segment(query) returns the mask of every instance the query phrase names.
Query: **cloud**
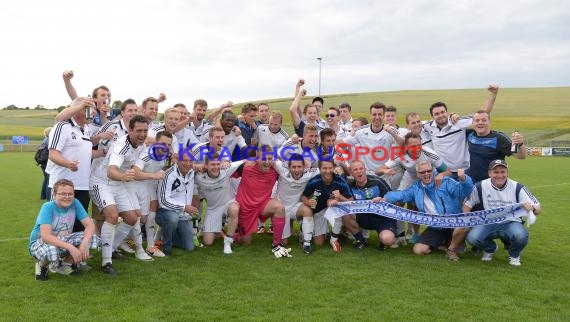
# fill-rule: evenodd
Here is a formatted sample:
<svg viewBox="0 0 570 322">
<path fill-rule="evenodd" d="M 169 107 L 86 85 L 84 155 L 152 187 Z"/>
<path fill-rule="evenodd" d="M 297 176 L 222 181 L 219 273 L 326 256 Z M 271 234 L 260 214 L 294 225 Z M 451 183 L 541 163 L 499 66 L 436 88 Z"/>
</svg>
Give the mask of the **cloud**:
<svg viewBox="0 0 570 322">
<path fill-rule="evenodd" d="M 134 98 L 138 101 L 164 90 L 169 98 L 165 104 L 183 102 L 190 105 L 195 98 L 206 98 L 212 107 L 228 100 L 239 101 L 291 96 L 296 78 L 305 78 L 310 95 L 318 92 L 318 57 L 322 57 L 322 90 L 323 94 L 408 89 L 481 87 L 492 81 L 505 86 L 552 86 L 569 85 L 566 70 L 570 70 L 570 4 L 562 0 L 502 2 L 483 0 L 476 2 L 434 1 L 259 1 L 119 1 L 103 0 L 90 4 L 73 1 L 61 1 L 56 8 L 52 3 L 34 0 L 0 3 L 0 29 L 9 31 L 0 35 L 3 46 L 3 59 L 0 63 L 2 77 L 0 105 L 34 106 L 38 104 L 57 107 L 68 102 L 61 79 L 62 70 L 73 69 L 77 75 L 73 81 L 82 96 L 101 83 L 110 86 L 115 99 Z"/>
</svg>

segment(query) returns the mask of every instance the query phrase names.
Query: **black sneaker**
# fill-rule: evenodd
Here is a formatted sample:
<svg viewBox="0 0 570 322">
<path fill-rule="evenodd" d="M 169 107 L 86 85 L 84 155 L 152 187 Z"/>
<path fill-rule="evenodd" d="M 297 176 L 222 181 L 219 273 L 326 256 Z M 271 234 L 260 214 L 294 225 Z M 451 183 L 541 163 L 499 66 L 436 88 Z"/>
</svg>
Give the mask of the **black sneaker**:
<svg viewBox="0 0 570 322">
<path fill-rule="evenodd" d="M 310 255 L 312 252 L 312 248 L 310 244 L 304 244 L 303 247 L 303 252 L 308 255 Z"/>
<path fill-rule="evenodd" d="M 364 243 L 360 241 L 357 240 L 353 245 L 353 248 L 357 250 L 362 250 L 367 247 L 366 243 Z"/>
<path fill-rule="evenodd" d="M 48 270 L 49 272 L 48 266 L 42 267 L 39 262 L 36 262 L 35 267 L 35 279 L 38 281 L 47 281 L 48 279 Z"/>
<path fill-rule="evenodd" d="M 124 255 L 118 251 L 113 251 L 112 255 L 112 259 L 119 260 L 127 260 L 128 257 Z"/>
<path fill-rule="evenodd" d="M 113 268 L 112 264 L 110 262 L 102 266 L 102 269 L 103 273 L 113 276 L 117 275 L 117 271 Z"/>
</svg>

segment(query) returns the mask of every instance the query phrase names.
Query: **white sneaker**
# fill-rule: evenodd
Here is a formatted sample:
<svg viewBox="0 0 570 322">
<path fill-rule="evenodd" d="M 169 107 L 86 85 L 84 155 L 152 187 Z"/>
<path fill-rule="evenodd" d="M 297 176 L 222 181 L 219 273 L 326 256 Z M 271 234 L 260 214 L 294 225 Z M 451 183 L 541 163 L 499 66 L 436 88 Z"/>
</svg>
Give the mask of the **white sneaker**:
<svg viewBox="0 0 570 322">
<path fill-rule="evenodd" d="M 509 257 L 509 264 L 512 266 L 521 266 L 520 256 L 516 257 Z"/>
<path fill-rule="evenodd" d="M 498 250 L 498 245 L 496 245 L 495 250 L 493 252 L 489 253 L 485 251 L 483 251 L 483 254 L 481 260 L 485 262 L 488 262 L 492 260 L 494 253 L 496 253 Z"/>
<path fill-rule="evenodd" d="M 134 250 L 124 241 L 117 247 L 121 250 L 127 253 L 133 254 L 134 252 L 135 254 L 135 250 Z"/>
<path fill-rule="evenodd" d="M 135 257 L 140 260 L 143 261 L 154 261 L 154 259 L 150 256 L 142 249 L 135 251 Z"/>
<path fill-rule="evenodd" d="M 223 249 L 224 254 L 232 254 L 233 252 L 231 247 L 231 243 L 224 243 L 224 251 Z"/>
<path fill-rule="evenodd" d="M 148 249 L 147 248 L 147 253 L 152 256 L 155 257 L 164 257 L 166 256 L 157 246 L 153 246 Z"/>
<path fill-rule="evenodd" d="M 494 253 L 483 252 L 483 254 L 481 258 L 482 261 L 487 262 L 491 261 L 493 257 Z"/>
</svg>

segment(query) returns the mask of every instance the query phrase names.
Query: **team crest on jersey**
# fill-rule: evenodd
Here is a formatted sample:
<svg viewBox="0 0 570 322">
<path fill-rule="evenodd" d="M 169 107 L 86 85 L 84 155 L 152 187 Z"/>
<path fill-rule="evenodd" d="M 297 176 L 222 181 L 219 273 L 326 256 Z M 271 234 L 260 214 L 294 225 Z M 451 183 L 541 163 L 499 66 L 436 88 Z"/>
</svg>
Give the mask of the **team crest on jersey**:
<svg viewBox="0 0 570 322">
<path fill-rule="evenodd" d="M 77 135 L 73 130 L 71 133 L 71 137 L 74 141 L 76 139 L 76 135 Z"/>
</svg>

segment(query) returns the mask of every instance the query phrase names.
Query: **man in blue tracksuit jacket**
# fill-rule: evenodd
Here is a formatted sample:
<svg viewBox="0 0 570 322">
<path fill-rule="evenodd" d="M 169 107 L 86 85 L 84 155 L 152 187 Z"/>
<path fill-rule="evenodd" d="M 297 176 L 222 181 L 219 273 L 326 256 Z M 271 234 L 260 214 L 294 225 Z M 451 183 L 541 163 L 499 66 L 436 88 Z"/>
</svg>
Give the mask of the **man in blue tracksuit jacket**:
<svg viewBox="0 0 570 322">
<path fill-rule="evenodd" d="M 432 214 L 456 214 L 462 212 L 461 201 L 469 195 L 473 187 L 473 183 L 471 178 L 465 174 L 463 169 L 457 169 L 459 181 L 446 176 L 437 188 L 435 184 L 435 174 L 431 164 L 425 161 L 421 161 L 416 166 L 417 173 L 419 180 L 407 189 L 400 191 L 390 191 L 385 196 L 386 201 L 393 203 L 398 202 L 414 202 L 420 212 Z M 451 240 L 453 235 L 453 228 L 446 228 L 428 227 L 420 236 L 413 249 L 414 253 L 418 255 L 426 255 L 437 249 Z M 447 256 L 450 261 L 457 261 L 459 258 L 455 249 L 447 249 Z"/>
</svg>

